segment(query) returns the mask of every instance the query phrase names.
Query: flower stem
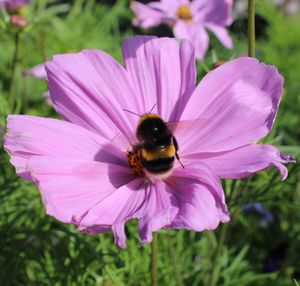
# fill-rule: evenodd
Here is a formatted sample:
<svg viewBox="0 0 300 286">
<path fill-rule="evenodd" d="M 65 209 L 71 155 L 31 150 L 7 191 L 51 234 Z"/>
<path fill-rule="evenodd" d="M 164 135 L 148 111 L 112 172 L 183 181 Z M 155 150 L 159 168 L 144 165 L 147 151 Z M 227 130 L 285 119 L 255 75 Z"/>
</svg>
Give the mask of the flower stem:
<svg viewBox="0 0 300 286">
<path fill-rule="evenodd" d="M 157 286 L 157 254 L 158 250 L 157 243 L 157 234 L 155 231 L 153 234 L 153 238 L 151 244 L 151 285 L 153 286 Z"/>
<path fill-rule="evenodd" d="M 251 57 L 255 57 L 255 0 L 248 0 L 248 56 Z"/>
<path fill-rule="evenodd" d="M 176 258 L 176 251 L 174 247 L 173 240 L 171 239 L 169 240 L 168 241 L 169 255 L 171 259 L 172 265 L 173 270 L 174 278 L 175 281 L 177 286 L 182 286 L 184 285 L 182 279 L 179 267 L 178 262 Z"/>
<path fill-rule="evenodd" d="M 221 232 L 218 241 L 217 249 L 214 258 L 212 270 L 212 273 L 210 277 L 209 286 L 213 286 L 217 285 L 219 275 L 221 268 L 220 264 L 218 263 L 220 255 L 222 254 L 222 252 L 225 240 L 228 227 L 228 225 L 227 224 L 223 224 L 221 227 Z"/>
<path fill-rule="evenodd" d="M 19 56 L 20 44 L 20 32 L 16 32 L 15 37 L 15 48 L 12 61 L 11 70 L 11 74 L 9 84 L 9 99 L 11 110 L 12 111 L 14 110 L 15 100 L 15 94 L 14 89 L 16 73 Z"/>
<path fill-rule="evenodd" d="M 43 61 L 46 62 L 47 60 L 47 54 L 45 42 L 45 36 L 44 31 L 40 30 L 38 33 L 38 41 L 41 54 L 43 58 Z"/>
</svg>

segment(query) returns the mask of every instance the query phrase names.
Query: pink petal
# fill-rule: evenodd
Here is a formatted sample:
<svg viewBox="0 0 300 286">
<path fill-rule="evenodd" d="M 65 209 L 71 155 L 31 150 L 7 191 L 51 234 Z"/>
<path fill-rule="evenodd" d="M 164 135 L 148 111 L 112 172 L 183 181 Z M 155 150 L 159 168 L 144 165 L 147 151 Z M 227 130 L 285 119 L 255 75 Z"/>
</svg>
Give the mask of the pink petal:
<svg viewBox="0 0 300 286">
<path fill-rule="evenodd" d="M 144 206 L 143 206 L 146 199 L 146 194 L 151 191 L 151 186 L 147 191 L 145 182 L 139 179 L 129 181 L 128 185 L 124 185 L 112 192 L 101 200 L 90 209 L 85 216 L 79 223 L 80 229 L 92 233 L 96 233 L 102 230 L 112 229 L 115 237 L 115 241 L 119 247 L 126 248 L 125 223 L 129 220 L 135 218 L 139 218 L 143 212 Z"/>
<path fill-rule="evenodd" d="M 30 69 L 27 70 L 23 72 L 23 76 L 31 76 L 37 78 L 46 78 L 47 75 L 46 74 L 45 66 L 44 64 L 40 64 L 36 66 L 35 66 Z"/>
<path fill-rule="evenodd" d="M 283 154 L 282 152 L 272 145 L 251 144 L 229 151 L 220 153 L 194 154 L 188 157 L 192 160 L 199 160 L 209 166 L 215 174 L 222 178 L 229 178 L 234 179 L 247 177 L 259 171 L 261 171 L 274 166 L 278 169 L 281 175 L 281 179 L 284 180 L 287 178 L 288 172 L 287 168 L 283 164 L 292 163 L 296 162 L 291 156 Z"/>
<path fill-rule="evenodd" d="M 0 2 L 0 7 L 5 9 L 10 10 L 18 9 L 30 3 L 32 1 L 30 0 L 3 0 L 1 1 Z"/>
<path fill-rule="evenodd" d="M 18 174 L 28 179 L 31 179 L 26 169 L 27 160 L 33 156 L 52 156 L 64 158 L 74 158 L 86 160 L 110 161 L 127 164 L 125 152 L 121 152 L 119 149 L 108 151 L 111 145 L 104 139 L 100 136 L 85 129 L 79 126 L 74 125 L 70 123 L 54 119 L 41 118 L 32 116 L 12 115 L 8 117 L 7 127 L 8 131 L 5 137 L 4 146 L 6 150 L 10 155 L 12 164 L 16 167 Z M 115 154 L 109 156 L 108 153 Z"/>
<path fill-rule="evenodd" d="M 86 216 L 89 211 L 100 202 L 110 195 L 123 185 L 129 183 L 133 178 L 132 173 L 128 167 L 123 167 L 118 165 L 89 161 L 85 161 L 78 159 L 72 159 L 48 157 L 36 157 L 31 158 L 28 162 L 27 168 L 41 192 L 42 198 L 48 214 L 65 223 L 76 223 Z"/>
<path fill-rule="evenodd" d="M 206 27 L 212 31 L 219 40 L 226 48 L 231 49 L 233 46 L 232 40 L 226 28 L 222 27 L 223 26 L 212 24 L 207 24 Z"/>
<path fill-rule="evenodd" d="M 158 231 L 162 228 L 170 225 L 178 212 L 178 207 L 179 207 L 170 187 L 169 187 L 162 181 L 157 180 L 150 188 L 147 194 L 147 199 L 145 202 L 143 213 L 139 221 L 139 230 L 142 241 L 142 243 L 148 243 L 152 241 L 152 233 Z"/>
<path fill-rule="evenodd" d="M 262 138 L 268 134 L 271 129 L 277 113 L 283 89 L 283 79 L 275 67 L 259 63 L 256 59 L 244 57 L 236 59 L 225 64 L 207 74 L 200 83 L 196 89 L 186 107 L 181 120 L 195 120 L 197 125 L 182 133 L 178 132 L 176 137 L 180 143 L 181 153 L 184 156 L 189 154 L 209 152 L 220 152 L 237 148 L 241 146 L 249 144 Z M 204 121 L 202 124 L 196 121 L 197 118 Z"/>
<path fill-rule="evenodd" d="M 196 73 L 195 69 L 194 50 L 191 44 L 186 41 L 179 43 L 175 39 L 165 38 L 144 37 L 138 36 L 125 41 L 123 45 L 123 54 L 126 67 L 130 74 L 133 83 L 137 92 L 137 96 L 143 103 L 143 113 L 147 113 L 156 104 L 155 108 L 152 112 L 160 114 L 165 121 L 175 121 L 179 118 L 194 88 Z M 136 111 L 131 108 L 132 111 Z"/>
<path fill-rule="evenodd" d="M 186 23 L 182 21 L 179 21 L 174 25 L 173 30 L 174 34 L 176 38 L 180 39 L 184 39 L 188 40 L 194 45 L 196 58 L 202 60 L 204 57 L 207 51 L 209 44 L 209 38 L 207 33 L 203 26 L 197 23 Z"/>
<path fill-rule="evenodd" d="M 181 6 L 186 6 L 190 4 L 190 1 L 188 0 L 160 0 L 161 4 L 164 8 L 165 11 L 169 13 L 169 15 L 175 15 L 180 5 Z"/>
<path fill-rule="evenodd" d="M 232 10 L 233 0 L 194 0 L 191 4 L 191 8 L 195 16 L 196 20 L 202 23 L 210 23 L 219 25 L 224 26 L 230 25 L 232 22 Z"/>
<path fill-rule="evenodd" d="M 20 15 L 15 14 L 10 16 L 10 23 L 12 26 L 24 28 L 25 27 L 28 25 L 28 21 L 27 18 L 21 15 Z"/>
<path fill-rule="evenodd" d="M 89 233 L 96 233 L 106 231 L 112 229 L 114 233 L 116 243 L 122 248 L 126 247 L 125 224 L 128 220 L 135 219 L 139 219 L 139 227 L 142 243 L 151 242 L 153 232 L 158 231 L 162 228 L 180 228 L 193 229 L 199 231 L 206 229 L 210 230 L 216 228 L 220 221 L 227 222 L 229 218 L 222 188 L 217 177 L 213 176 L 210 171 L 206 166 L 198 164 L 190 164 L 184 169 L 179 169 L 174 171 L 174 175 L 165 182 L 161 180 L 157 180 L 151 183 L 138 179 L 129 182 L 111 193 L 92 207 L 81 220 L 77 222 L 80 229 Z"/>
<path fill-rule="evenodd" d="M 163 12 L 158 10 L 151 7 L 151 3 L 147 5 L 140 3 L 136 1 L 132 1 L 130 6 L 132 11 L 134 12 L 136 17 L 134 18 L 133 23 L 134 25 L 142 27 L 146 29 L 152 27 L 157 26 L 162 23 L 164 18 L 164 14 Z"/>
<path fill-rule="evenodd" d="M 177 169 L 167 182 L 167 184 L 171 189 L 176 199 L 179 210 L 170 227 L 173 228 L 183 228 L 196 231 L 211 230 L 215 229 L 219 224 L 221 222 L 228 222 L 230 218 L 229 217 L 222 187 L 217 177 L 212 174 L 211 170 L 202 164 L 192 164 L 186 165 L 185 169 L 179 168 Z"/>
<path fill-rule="evenodd" d="M 152 232 L 158 231 L 162 228 L 181 228 L 199 231 L 216 229 L 220 221 L 225 222 L 229 222 L 229 217 L 222 187 L 217 177 L 213 175 L 210 169 L 204 165 L 200 164 L 189 164 L 183 169 L 179 166 L 165 182 L 161 181 L 156 181 L 149 195 L 143 210 L 143 214 L 140 219 L 139 226 L 141 238 L 143 243 L 151 242 L 152 238 Z"/>
<path fill-rule="evenodd" d="M 123 67 L 111 57 L 104 52 L 93 50 L 86 50 L 76 54 L 67 54 L 55 56 L 52 61 L 46 63 L 46 68 L 52 102 L 56 110 L 67 120 L 94 131 L 111 140 L 121 133 L 128 137 L 129 142 L 132 138 L 128 135 L 133 133 L 136 126 L 136 118 L 129 117 L 123 109 L 138 110 L 135 91 L 132 87 L 127 73 Z"/>
</svg>

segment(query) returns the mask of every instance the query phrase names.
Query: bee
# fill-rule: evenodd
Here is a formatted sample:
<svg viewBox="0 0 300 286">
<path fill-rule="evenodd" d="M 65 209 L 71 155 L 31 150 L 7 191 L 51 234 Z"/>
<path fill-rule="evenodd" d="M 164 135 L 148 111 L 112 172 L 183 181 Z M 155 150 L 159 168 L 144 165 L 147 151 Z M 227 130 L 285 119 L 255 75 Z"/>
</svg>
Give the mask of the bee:
<svg viewBox="0 0 300 286">
<path fill-rule="evenodd" d="M 142 176 L 148 173 L 153 176 L 166 177 L 171 172 L 176 158 L 183 168 L 184 168 L 179 159 L 178 150 L 178 144 L 172 132 L 168 126 L 158 114 L 148 113 L 141 116 L 136 131 L 136 136 L 138 143 L 132 146 L 132 151 L 128 151 L 128 161 L 131 168 L 138 174 Z"/>
</svg>

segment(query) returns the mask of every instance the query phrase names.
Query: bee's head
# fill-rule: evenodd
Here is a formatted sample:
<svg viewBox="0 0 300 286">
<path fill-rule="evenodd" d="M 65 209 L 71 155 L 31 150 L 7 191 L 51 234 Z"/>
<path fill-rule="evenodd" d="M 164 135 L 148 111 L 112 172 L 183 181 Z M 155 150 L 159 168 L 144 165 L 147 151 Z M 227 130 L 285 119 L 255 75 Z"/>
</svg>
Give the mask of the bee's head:
<svg viewBox="0 0 300 286">
<path fill-rule="evenodd" d="M 169 135 L 171 133 L 170 132 L 166 124 L 158 115 L 154 114 L 146 114 L 141 117 L 141 118 L 138 124 L 138 126 L 136 134 L 138 140 L 144 143 L 151 144 L 157 144 L 160 140 L 161 139 Z"/>
</svg>

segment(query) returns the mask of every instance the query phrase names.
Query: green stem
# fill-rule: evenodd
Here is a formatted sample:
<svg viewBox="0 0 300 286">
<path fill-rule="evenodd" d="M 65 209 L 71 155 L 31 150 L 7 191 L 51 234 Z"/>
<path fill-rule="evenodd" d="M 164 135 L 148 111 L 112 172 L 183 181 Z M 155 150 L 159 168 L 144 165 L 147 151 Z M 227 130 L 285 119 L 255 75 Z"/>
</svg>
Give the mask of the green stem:
<svg viewBox="0 0 300 286">
<path fill-rule="evenodd" d="M 16 73 L 19 55 L 20 47 L 20 32 L 16 32 L 15 37 L 15 48 L 12 61 L 11 70 L 11 75 L 9 85 L 9 99 L 11 110 L 14 110 L 15 100 L 15 93 L 14 89 Z"/>
<path fill-rule="evenodd" d="M 255 0 L 248 0 L 248 56 L 251 57 L 255 57 Z"/>
<path fill-rule="evenodd" d="M 214 258 L 212 269 L 212 273 L 210 277 L 210 281 L 208 285 L 210 286 L 214 286 L 217 285 L 218 280 L 221 267 L 218 263 L 219 257 L 222 253 L 223 248 L 226 236 L 228 226 L 227 224 L 223 224 L 221 228 L 221 232 L 219 238 L 216 252 Z"/>
<path fill-rule="evenodd" d="M 45 41 L 45 35 L 43 31 L 41 29 L 38 33 L 38 39 L 40 51 L 43 58 L 43 61 L 46 62 L 47 60 L 47 55 Z"/>
<path fill-rule="evenodd" d="M 171 238 L 168 242 L 169 254 L 171 259 L 173 270 L 174 277 L 177 286 L 182 286 L 184 285 L 182 280 L 180 271 L 179 266 L 177 262 L 176 255 L 176 251 L 174 247 L 173 241 Z"/>
<path fill-rule="evenodd" d="M 158 251 L 157 242 L 157 234 L 155 231 L 153 234 L 153 238 L 151 244 L 151 285 L 153 286 L 157 286 L 157 255 Z"/>
</svg>

